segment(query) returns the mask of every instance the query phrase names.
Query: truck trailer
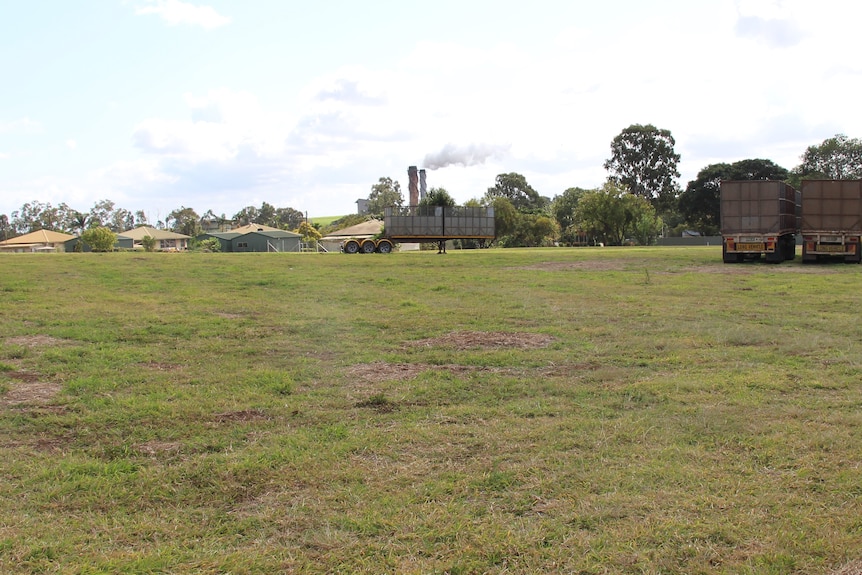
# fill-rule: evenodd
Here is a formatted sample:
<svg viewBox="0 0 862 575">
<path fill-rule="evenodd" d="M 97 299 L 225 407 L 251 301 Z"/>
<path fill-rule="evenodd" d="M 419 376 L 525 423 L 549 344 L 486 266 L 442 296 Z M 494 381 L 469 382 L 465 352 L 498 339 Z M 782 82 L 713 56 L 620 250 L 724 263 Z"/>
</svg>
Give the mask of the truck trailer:
<svg viewBox="0 0 862 575">
<path fill-rule="evenodd" d="M 799 194 L 793 187 L 781 181 L 763 180 L 745 181 L 721 181 L 720 188 L 721 231 L 723 246 L 723 259 L 725 263 L 735 263 L 750 259 L 758 259 L 763 256 L 768 262 L 777 263 L 795 258 L 796 248 L 795 236 L 798 226 L 797 221 Z"/>
<path fill-rule="evenodd" d="M 462 239 L 476 240 L 480 245 L 486 245 L 495 239 L 494 207 L 453 207 L 419 205 L 403 207 L 385 207 L 384 212 L 384 230 L 381 238 L 349 239 L 343 242 L 341 248 L 344 253 L 390 253 L 398 242 L 425 243 L 437 243 L 441 252 L 445 252 L 445 244 L 447 240 Z"/>
<path fill-rule="evenodd" d="M 859 242 L 862 235 L 862 180 L 803 180 L 802 185 L 802 214 L 800 226 L 800 232 L 802 236 L 802 262 L 811 262 L 827 258 L 841 258 L 848 263 L 861 263 L 862 255 Z"/>
</svg>

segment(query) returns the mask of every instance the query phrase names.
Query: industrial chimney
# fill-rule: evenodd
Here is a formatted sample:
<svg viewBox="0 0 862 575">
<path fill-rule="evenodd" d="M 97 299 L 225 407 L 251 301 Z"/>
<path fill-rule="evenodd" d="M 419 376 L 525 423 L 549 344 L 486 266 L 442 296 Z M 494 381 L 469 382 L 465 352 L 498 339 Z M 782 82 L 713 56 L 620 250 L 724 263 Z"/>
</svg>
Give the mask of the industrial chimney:
<svg viewBox="0 0 862 575">
<path fill-rule="evenodd" d="M 409 190 L 409 205 L 414 206 L 418 205 L 419 201 L 418 178 L 417 166 L 409 166 L 408 170 Z"/>
<path fill-rule="evenodd" d="M 426 182 L 426 171 L 424 168 L 419 170 L 419 197 L 420 201 L 425 199 L 427 191 Z"/>
</svg>

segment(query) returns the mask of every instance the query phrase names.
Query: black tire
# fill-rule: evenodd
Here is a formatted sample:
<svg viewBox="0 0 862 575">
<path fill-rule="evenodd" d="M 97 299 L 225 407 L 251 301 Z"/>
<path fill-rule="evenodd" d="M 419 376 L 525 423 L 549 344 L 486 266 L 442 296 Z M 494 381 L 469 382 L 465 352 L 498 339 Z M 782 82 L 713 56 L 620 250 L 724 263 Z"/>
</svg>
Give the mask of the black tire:
<svg viewBox="0 0 862 575">
<path fill-rule="evenodd" d="M 380 253 L 387 254 L 392 252 L 393 248 L 391 241 L 385 239 L 378 241 L 377 247 L 377 251 Z"/>
<path fill-rule="evenodd" d="M 355 240 L 347 240 L 343 245 L 342 249 L 344 253 L 353 254 L 357 253 L 359 250 L 359 243 Z"/>
<path fill-rule="evenodd" d="M 362 242 L 360 248 L 361 252 L 367 254 L 376 252 L 376 246 L 374 241 L 369 239 Z"/>
<path fill-rule="evenodd" d="M 726 244 L 724 243 L 722 252 L 723 258 L 723 263 L 740 263 L 744 257 L 740 254 L 728 254 L 727 251 Z"/>
</svg>

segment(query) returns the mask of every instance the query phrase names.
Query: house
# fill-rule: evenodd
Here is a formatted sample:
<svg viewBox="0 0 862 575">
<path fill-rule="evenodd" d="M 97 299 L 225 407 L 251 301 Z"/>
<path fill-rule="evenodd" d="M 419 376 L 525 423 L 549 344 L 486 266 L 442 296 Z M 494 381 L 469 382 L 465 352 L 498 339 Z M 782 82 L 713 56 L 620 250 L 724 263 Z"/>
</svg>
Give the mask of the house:
<svg viewBox="0 0 862 575">
<path fill-rule="evenodd" d="M 166 230 L 161 230 L 146 226 L 141 226 L 130 230 L 121 233 L 121 235 L 133 240 L 135 248 L 143 247 L 141 242 L 146 237 L 151 237 L 157 241 L 154 249 L 164 251 L 180 251 L 188 249 L 188 241 L 192 237 Z"/>
<path fill-rule="evenodd" d="M 38 230 L 33 232 L 0 242 L 0 251 L 5 252 L 25 253 L 26 252 L 47 252 L 64 251 L 64 242 L 71 239 L 76 239 L 73 235 L 47 230 Z"/>
</svg>

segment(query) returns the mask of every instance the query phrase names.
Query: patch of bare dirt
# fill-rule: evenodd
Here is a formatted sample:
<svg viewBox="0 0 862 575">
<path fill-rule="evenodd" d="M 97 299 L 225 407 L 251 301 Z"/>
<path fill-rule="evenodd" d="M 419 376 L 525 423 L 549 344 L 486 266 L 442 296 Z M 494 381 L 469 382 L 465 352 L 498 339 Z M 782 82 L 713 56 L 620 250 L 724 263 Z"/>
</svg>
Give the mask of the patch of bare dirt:
<svg viewBox="0 0 862 575">
<path fill-rule="evenodd" d="M 267 419 L 268 417 L 263 411 L 254 409 L 244 410 L 220 413 L 215 415 L 215 421 L 219 423 L 240 422 L 246 422 Z"/>
<path fill-rule="evenodd" d="M 590 261 L 567 262 L 543 262 L 527 266 L 518 267 L 513 269 L 540 271 L 577 271 L 581 270 L 592 271 L 619 271 L 624 269 L 624 262 L 601 260 L 588 260 Z"/>
<path fill-rule="evenodd" d="M 0 396 L 0 406 L 43 405 L 50 403 L 59 392 L 61 388 L 60 384 L 43 382 L 35 380 L 33 381 L 25 381 L 12 385 L 10 390 L 6 393 Z"/>
<path fill-rule="evenodd" d="M 486 332 L 461 331 L 463 332 L 454 332 L 437 337 L 424 339 L 412 342 L 412 345 L 424 347 L 453 347 L 458 350 L 506 348 L 531 349 L 546 347 L 553 341 L 552 337 L 546 334 L 532 333 Z"/>
<path fill-rule="evenodd" d="M 714 266 L 695 266 L 679 270 L 673 273 L 686 272 L 724 274 L 741 274 L 745 275 L 750 274 L 761 273 L 764 271 L 784 273 L 819 274 L 817 275 L 836 273 L 835 270 L 828 269 L 823 266 L 769 264 L 761 262 L 749 262 L 751 263 L 729 264 L 718 264 Z M 666 272 L 656 271 L 655 273 L 670 273 Z"/>
<path fill-rule="evenodd" d="M 183 365 L 168 363 L 151 361 L 149 362 L 143 362 L 138 365 L 140 365 L 147 368 L 159 371 L 175 371 L 181 369 Z"/>
<path fill-rule="evenodd" d="M 839 569 L 835 571 L 833 571 L 831 575 L 862 575 L 862 559 L 853 561 L 845 565 Z"/>
<path fill-rule="evenodd" d="M 16 345 L 30 348 L 61 345 L 66 343 L 68 341 L 44 335 L 34 335 L 32 336 L 20 336 L 8 338 L 6 340 L 6 344 L 11 345 Z"/>
<path fill-rule="evenodd" d="M 145 455 L 154 456 L 164 453 L 175 453 L 179 452 L 181 448 L 181 444 L 177 442 L 150 441 L 136 446 L 134 447 L 137 452 Z"/>
<path fill-rule="evenodd" d="M 354 365 L 347 371 L 348 375 L 363 382 L 396 381 L 411 379 L 428 370 L 448 371 L 454 373 L 462 373 L 485 369 L 490 369 L 476 366 L 446 365 L 435 365 L 420 363 L 398 363 L 375 362 L 371 363 Z"/>
</svg>

